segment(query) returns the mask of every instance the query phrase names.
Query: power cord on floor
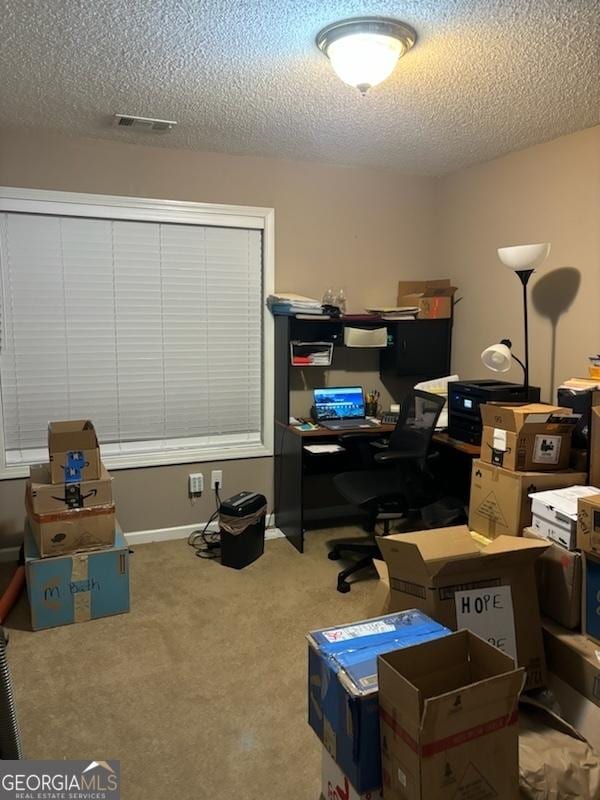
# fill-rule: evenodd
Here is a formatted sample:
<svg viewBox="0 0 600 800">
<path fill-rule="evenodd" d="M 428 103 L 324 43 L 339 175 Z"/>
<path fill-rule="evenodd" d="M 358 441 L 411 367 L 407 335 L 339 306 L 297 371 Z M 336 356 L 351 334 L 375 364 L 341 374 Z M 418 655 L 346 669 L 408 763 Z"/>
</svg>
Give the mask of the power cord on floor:
<svg viewBox="0 0 600 800">
<path fill-rule="evenodd" d="M 192 532 L 188 538 L 188 543 L 196 552 L 196 556 L 207 559 L 214 559 L 218 557 L 220 546 L 220 531 L 208 531 L 209 526 L 218 517 L 221 504 L 219 492 L 219 483 L 216 481 L 214 491 L 215 495 L 216 509 L 205 524 L 203 528 Z"/>
</svg>

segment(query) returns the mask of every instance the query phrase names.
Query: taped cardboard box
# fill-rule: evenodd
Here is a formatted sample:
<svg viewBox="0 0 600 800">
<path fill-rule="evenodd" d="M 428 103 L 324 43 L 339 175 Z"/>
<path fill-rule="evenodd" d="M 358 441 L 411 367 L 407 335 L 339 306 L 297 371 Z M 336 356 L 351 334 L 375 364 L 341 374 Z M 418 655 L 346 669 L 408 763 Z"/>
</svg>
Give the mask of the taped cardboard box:
<svg viewBox="0 0 600 800">
<path fill-rule="evenodd" d="M 592 703 L 600 708 L 600 658 L 597 645 L 590 641 L 582 634 L 567 630 L 548 619 L 543 619 L 543 637 L 548 669 Z"/>
<path fill-rule="evenodd" d="M 541 471 L 564 470 L 569 466 L 572 435 L 580 415 L 573 415 L 570 409 L 539 403 L 531 403 L 520 406 L 485 404 L 480 407 L 483 425 L 481 460 L 510 470 L 529 471 Z"/>
<path fill-rule="evenodd" d="M 321 800 L 383 800 L 383 794 L 382 789 L 364 792 L 360 794 L 357 792 L 331 756 L 323 746 L 322 751 L 322 781 Z"/>
<path fill-rule="evenodd" d="M 377 658 L 379 654 L 449 634 L 449 630 L 415 609 L 313 632 L 308 635 L 308 721 L 320 740 L 359 795 L 369 791 L 377 790 L 382 786 L 379 736 Z"/>
<path fill-rule="evenodd" d="M 546 539 L 532 528 L 524 528 L 523 537 L 545 541 L 549 544 L 548 549 L 540 555 L 535 564 L 539 603 L 542 614 L 568 629 L 579 629 L 581 622 L 582 571 L 582 557 L 580 553 L 568 550 Z"/>
<path fill-rule="evenodd" d="M 91 420 L 70 420 L 50 422 L 48 428 L 48 443 L 51 477 L 52 483 L 79 483 L 90 480 L 98 480 L 101 476 L 101 466 L 99 446 L 95 430 Z"/>
<path fill-rule="evenodd" d="M 382 763 L 385 800 L 455 800 L 459 798 L 517 798 L 519 785 L 517 703 L 523 684 L 523 670 L 515 668 L 513 659 L 469 631 L 460 631 L 442 639 L 380 656 L 378 660 Z"/>
<path fill-rule="evenodd" d="M 390 586 L 390 611 L 416 607 L 452 630 L 457 630 L 456 592 L 469 592 L 474 598 L 482 589 L 490 589 L 490 597 L 495 587 L 510 587 L 515 645 L 518 664 L 527 670 L 527 689 L 544 685 L 544 658 L 534 566 L 536 560 L 548 547 L 547 542 L 502 535 L 485 545 L 477 544 L 465 525 L 435 530 L 378 537 L 378 544 L 388 567 Z"/>
<path fill-rule="evenodd" d="M 582 617 L 582 631 L 587 638 L 596 643 L 596 645 L 600 645 L 600 558 L 585 552 L 582 557 L 584 561 Z"/>
<path fill-rule="evenodd" d="M 26 510 L 29 523 L 40 557 L 44 557 L 108 547 L 114 545 L 115 529 L 115 505 L 111 504 L 89 508 L 76 509 L 46 514 L 37 514 L 32 510 L 30 491 L 26 495 Z"/>
<path fill-rule="evenodd" d="M 129 549 L 121 531 L 117 528 L 114 546 L 100 551 L 63 555 L 41 559 L 30 528 L 26 523 L 24 545 L 27 588 L 33 630 L 39 630 L 127 612 L 130 607 L 129 580 Z"/>
<path fill-rule="evenodd" d="M 523 472 L 507 470 L 479 460 L 475 460 L 472 467 L 471 488 L 469 508 L 469 528 L 489 538 L 494 538 L 499 535 L 519 536 L 525 527 L 531 526 L 532 521 L 531 502 L 528 496 L 531 492 L 577 485 L 586 482 L 586 473 L 570 471 L 562 472 Z"/>
<path fill-rule="evenodd" d="M 600 488 L 597 494 L 586 497 L 579 498 L 578 503 L 577 526 L 577 547 L 582 551 L 600 557 Z"/>
<path fill-rule="evenodd" d="M 457 288 L 452 286 L 449 279 L 439 279 L 435 280 L 415 281 L 399 281 L 398 286 L 397 302 L 399 307 L 404 306 L 413 306 L 419 308 L 419 319 L 449 318 L 452 316 L 453 298 Z"/>
<path fill-rule="evenodd" d="M 112 504 L 113 500 L 112 487 L 112 478 L 102 464 L 100 478 L 79 483 L 57 484 L 51 482 L 50 468 L 49 463 L 31 466 L 29 479 L 26 490 L 29 495 L 33 512 L 37 514 L 55 513 L 74 508 L 86 508 Z"/>
</svg>

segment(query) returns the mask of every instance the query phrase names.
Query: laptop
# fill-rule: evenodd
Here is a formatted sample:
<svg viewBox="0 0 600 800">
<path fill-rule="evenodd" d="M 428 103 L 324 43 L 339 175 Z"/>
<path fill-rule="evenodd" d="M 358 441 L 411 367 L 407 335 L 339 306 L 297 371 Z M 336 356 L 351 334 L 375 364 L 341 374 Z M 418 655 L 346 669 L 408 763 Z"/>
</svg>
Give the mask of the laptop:
<svg viewBox="0 0 600 800">
<path fill-rule="evenodd" d="M 366 419 L 364 395 L 362 387 L 342 387 L 318 388 L 313 391 L 314 402 L 313 411 L 313 418 L 320 426 L 333 431 L 362 428 L 374 428 L 379 427 L 378 423 Z"/>
</svg>

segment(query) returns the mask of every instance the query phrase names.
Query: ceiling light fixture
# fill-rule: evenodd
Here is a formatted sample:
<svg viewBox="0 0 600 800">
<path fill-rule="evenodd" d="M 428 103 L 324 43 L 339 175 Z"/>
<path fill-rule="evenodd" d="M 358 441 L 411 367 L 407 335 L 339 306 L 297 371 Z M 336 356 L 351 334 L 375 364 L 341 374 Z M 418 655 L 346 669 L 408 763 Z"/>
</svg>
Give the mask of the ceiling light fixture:
<svg viewBox="0 0 600 800">
<path fill-rule="evenodd" d="M 333 69 L 342 81 L 357 88 L 363 95 L 372 87 L 384 81 L 393 71 L 400 57 L 414 46 L 417 36 L 413 28 L 395 19 L 382 17 L 359 17 L 333 23 L 320 31 L 316 38 L 316 45 L 330 60 Z"/>
</svg>

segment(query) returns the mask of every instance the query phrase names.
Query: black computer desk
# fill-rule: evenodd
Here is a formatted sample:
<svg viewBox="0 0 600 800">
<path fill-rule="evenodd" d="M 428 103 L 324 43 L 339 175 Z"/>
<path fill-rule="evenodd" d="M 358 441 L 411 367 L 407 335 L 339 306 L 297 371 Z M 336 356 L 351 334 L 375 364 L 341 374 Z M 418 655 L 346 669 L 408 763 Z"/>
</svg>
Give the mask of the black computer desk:
<svg viewBox="0 0 600 800">
<path fill-rule="evenodd" d="M 305 449 L 305 445 L 337 443 L 344 434 L 355 432 L 374 439 L 391 434 L 395 426 L 382 424 L 376 428 L 358 428 L 335 432 L 322 428 L 309 431 L 302 431 L 295 427 L 277 422 L 275 430 L 275 524 L 299 551 L 303 553 L 305 532 L 310 529 L 345 524 L 361 519 L 356 508 L 348 503 L 337 491 L 332 479 L 336 474 L 354 469 L 366 468 L 353 447 L 331 454 L 312 454 Z M 471 462 L 479 455 L 479 447 L 450 439 L 446 433 L 434 433 L 433 441 L 444 461 L 444 473 L 453 479 L 454 492 L 468 501 Z"/>
<path fill-rule="evenodd" d="M 375 428 L 355 428 L 337 432 L 322 428 L 309 431 L 302 431 L 293 426 L 277 422 L 275 429 L 275 521 L 277 526 L 299 551 L 303 552 L 305 531 L 312 528 L 343 524 L 358 519 L 357 509 L 348 503 L 337 491 L 332 478 L 339 473 L 364 467 L 353 448 L 330 454 L 312 454 L 304 448 L 310 444 L 336 444 L 342 435 L 350 433 L 360 433 L 367 437 L 379 438 L 394 431 L 394 425 L 380 425 Z"/>
</svg>

